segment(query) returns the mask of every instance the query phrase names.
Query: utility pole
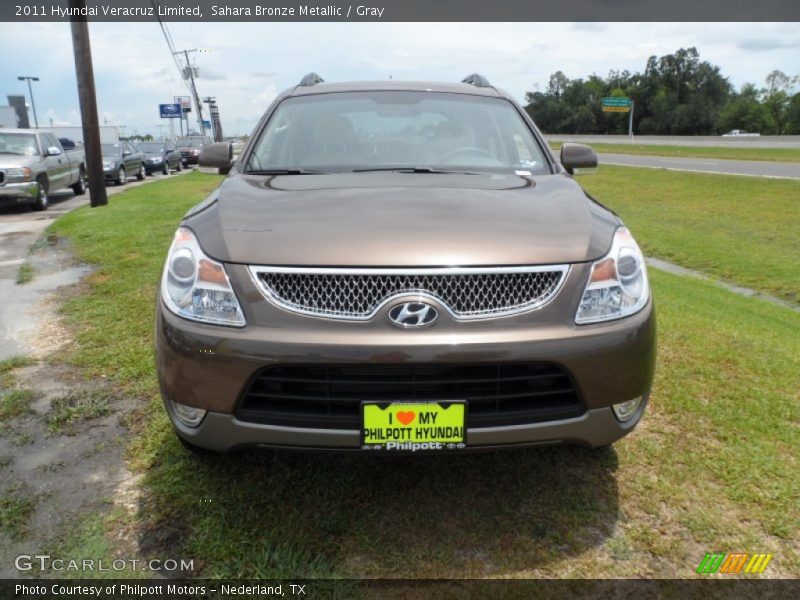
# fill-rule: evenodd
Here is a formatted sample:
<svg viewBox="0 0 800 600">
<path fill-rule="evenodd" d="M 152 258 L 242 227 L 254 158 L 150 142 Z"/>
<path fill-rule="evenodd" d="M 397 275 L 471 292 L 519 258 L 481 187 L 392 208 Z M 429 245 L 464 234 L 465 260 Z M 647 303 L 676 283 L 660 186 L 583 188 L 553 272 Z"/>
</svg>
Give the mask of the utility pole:
<svg viewBox="0 0 800 600">
<path fill-rule="evenodd" d="M 197 49 L 193 49 L 189 50 L 176 51 L 174 54 L 183 54 L 186 62 L 186 73 L 190 82 L 190 86 L 197 110 L 197 117 L 201 135 L 205 135 L 205 129 L 203 124 L 202 109 L 202 105 L 196 88 L 194 74 L 194 70 L 189 61 L 189 52 L 197 52 Z M 188 133 L 188 116 L 187 118 L 187 135 Z"/>
<path fill-rule="evenodd" d="M 78 16 L 86 7 L 86 0 L 70 0 L 69 4 L 73 14 L 70 18 L 74 57 L 86 158 L 87 172 L 89 183 L 90 203 L 92 207 L 107 205 L 108 201 L 103 170 L 99 125 L 89 32 L 87 18 Z"/>
<path fill-rule="evenodd" d="M 38 82 L 40 78 L 31 76 L 18 76 L 18 81 L 23 81 L 27 80 L 27 82 L 29 89 L 29 93 L 31 100 L 31 104 L 33 112 L 35 124 L 35 128 L 38 129 L 38 121 L 32 89 L 31 82 L 34 81 Z"/>
<path fill-rule="evenodd" d="M 207 97 L 202 100 L 209 105 L 210 118 L 212 126 L 213 137 L 215 142 L 219 142 L 223 141 L 223 136 L 218 106 L 214 97 Z"/>
<path fill-rule="evenodd" d="M 628 134 L 631 142 L 633 142 L 633 124 L 634 110 L 635 102 L 631 98 L 631 103 L 629 117 L 629 123 Z"/>
</svg>

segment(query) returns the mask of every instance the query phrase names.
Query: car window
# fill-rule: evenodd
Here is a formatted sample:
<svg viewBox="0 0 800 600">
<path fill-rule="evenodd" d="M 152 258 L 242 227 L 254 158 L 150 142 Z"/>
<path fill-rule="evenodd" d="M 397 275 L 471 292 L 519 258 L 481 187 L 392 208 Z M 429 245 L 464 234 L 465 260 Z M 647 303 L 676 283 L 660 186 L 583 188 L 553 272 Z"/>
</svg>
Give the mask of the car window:
<svg viewBox="0 0 800 600">
<path fill-rule="evenodd" d="M 4 132 L 0 129 L 0 154 L 23 155 L 38 155 L 39 152 L 34 134 L 16 133 Z"/>
<path fill-rule="evenodd" d="M 54 147 L 59 148 L 60 146 L 56 138 L 53 134 L 49 133 L 45 134 L 46 141 L 45 142 L 47 147 Z"/>
<path fill-rule="evenodd" d="M 101 150 L 103 155 L 108 156 L 119 156 L 122 151 L 122 145 L 117 143 L 105 143 L 101 145 Z"/>
<path fill-rule="evenodd" d="M 376 168 L 400 168 L 421 167 L 495 172 L 524 171 L 539 173 L 550 172 L 543 153 L 527 124 L 512 103 L 501 98 L 439 92 L 393 91 L 364 91 L 291 97 L 280 103 L 257 142 L 248 160 L 247 170 L 296 169 L 343 171 Z"/>
</svg>

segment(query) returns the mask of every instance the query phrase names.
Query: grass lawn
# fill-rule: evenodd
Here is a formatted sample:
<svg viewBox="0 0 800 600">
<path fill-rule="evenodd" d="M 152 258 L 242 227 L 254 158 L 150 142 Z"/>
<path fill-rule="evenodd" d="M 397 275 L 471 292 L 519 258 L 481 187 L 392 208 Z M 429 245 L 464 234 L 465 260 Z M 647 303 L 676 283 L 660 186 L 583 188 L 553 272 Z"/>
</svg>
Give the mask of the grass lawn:
<svg viewBox="0 0 800 600">
<path fill-rule="evenodd" d="M 800 148 L 757 148 L 737 147 L 652 145 L 620 143 L 590 143 L 589 145 L 599 153 L 631 154 L 657 156 L 722 159 L 728 159 L 752 161 L 794 162 L 800 162 Z M 549 142 L 550 147 L 555 151 L 560 150 L 563 142 Z"/>
<path fill-rule="evenodd" d="M 767 179 L 610 166 L 601 166 L 597 174 L 579 177 L 579 182 L 598 200 L 619 214 L 631 229 L 646 253 L 720 278 L 800 304 L 800 181 Z"/>
<path fill-rule="evenodd" d="M 65 301 L 64 312 L 77 337 L 73 349 L 62 354 L 94 375 L 107 375 L 122 391 L 142 397 L 142 409 L 130 440 L 129 459 L 142 474 L 143 495 L 137 513 L 125 519 L 125 527 L 137 527 L 139 546 L 157 556 L 194 558 L 199 575 L 221 577 L 403 576 L 408 577 L 692 577 L 706 551 L 774 553 L 766 576 L 800 577 L 798 483 L 800 448 L 800 314 L 756 299 L 737 296 L 711 283 L 656 272 L 652 274 L 660 328 L 658 373 L 647 416 L 634 434 L 603 452 L 566 446 L 489 454 L 376 460 L 362 455 L 309 455 L 252 450 L 220 459 L 200 459 L 184 451 L 173 435 L 158 397 L 152 350 L 154 294 L 164 255 L 180 215 L 218 183 L 216 176 L 193 174 L 129 190 L 111 199 L 107 209 L 80 209 L 58 220 L 52 230 L 71 239 L 78 258 L 100 265 L 81 294 Z M 59 555 L 77 555 L 102 547 L 112 556 L 121 516 L 105 517 L 105 543 L 95 526 L 70 540 Z M 623 174 L 604 171 L 594 185 Z"/>
</svg>

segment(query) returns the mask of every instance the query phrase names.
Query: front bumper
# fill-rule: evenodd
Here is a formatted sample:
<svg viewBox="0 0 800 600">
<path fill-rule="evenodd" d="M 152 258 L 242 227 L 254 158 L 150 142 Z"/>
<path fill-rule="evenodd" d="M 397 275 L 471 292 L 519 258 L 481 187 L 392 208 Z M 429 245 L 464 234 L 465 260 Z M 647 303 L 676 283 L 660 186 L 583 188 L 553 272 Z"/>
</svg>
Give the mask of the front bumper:
<svg viewBox="0 0 800 600">
<path fill-rule="evenodd" d="M 227 452 L 241 447 L 254 446 L 313 451 L 327 450 L 340 451 L 360 451 L 359 431 L 345 430 L 330 430 L 284 427 L 241 421 L 231 414 L 208 412 L 199 428 L 188 428 L 175 418 L 169 403 L 165 403 L 177 433 L 190 444 L 218 452 Z M 642 416 L 646 403 L 642 403 L 637 414 L 624 423 L 618 421 L 609 407 L 589 410 L 578 418 L 524 425 L 467 429 L 467 448 L 458 452 L 565 443 L 597 447 L 609 445 L 623 437 L 634 428 Z M 392 453 L 384 450 L 383 455 Z"/>
<path fill-rule="evenodd" d="M 181 153 L 181 160 L 184 165 L 199 164 L 199 154 L 185 154 Z"/>
<path fill-rule="evenodd" d="M 29 202 L 36 199 L 38 192 L 38 184 L 35 182 L 21 182 L 19 183 L 6 183 L 0 186 L 0 202 L 8 203 L 19 202 Z"/>
<path fill-rule="evenodd" d="M 150 160 L 145 161 L 145 169 L 148 174 L 154 171 L 158 171 L 162 169 L 166 161 L 161 159 L 152 163 Z"/>
<path fill-rule="evenodd" d="M 646 401 L 629 421 L 619 423 L 610 406 L 639 397 L 648 398 L 654 374 L 656 350 L 656 325 L 652 299 L 641 312 L 623 319 L 592 325 L 574 325 L 574 314 L 588 274 L 588 265 L 574 265 L 557 299 L 539 310 L 510 317 L 472 322 L 449 322 L 444 314 L 434 327 L 413 331 L 404 331 L 389 323 L 384 310 L 366 323 L 343 322 L 290 313 L 272 304 L 253 286 L 243 266 L 229 264 L 228 273 L 243 305 L 248 325 L 241 329 L 201 324 L 178 317 L 157 301 L 156 342 L 158 373 L 163 399 L 210 411 L 198 428 L 187 428 L 172 418 L 179 435 L 195 445 L 221 451 L 248 445 L 346 450 L 359 448 L 359 431 L 288 426 L 241 421 L 234 414 L 254 376 L 267 366 L 310 364 L 450 363 L 457 364 L 549 363 L 563 368 L 573 380 L 586 411 L 578 417 L 554 421 L 467 429 L 467 446 L 473 448 L 565 442 L 597 446 L 609 444 L 630 432 L 641 417 Z"/>
</svg>

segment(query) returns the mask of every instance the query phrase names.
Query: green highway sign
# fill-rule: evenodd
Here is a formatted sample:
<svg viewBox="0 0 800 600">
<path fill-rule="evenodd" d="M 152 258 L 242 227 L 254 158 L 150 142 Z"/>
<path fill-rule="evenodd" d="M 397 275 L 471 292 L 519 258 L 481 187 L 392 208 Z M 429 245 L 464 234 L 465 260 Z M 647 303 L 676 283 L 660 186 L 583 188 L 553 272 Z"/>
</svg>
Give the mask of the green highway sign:
<svg viewBox="0 0 800 600">
<path fill-rule="evenodd" d="M 631 106 L 632 102 L 631 98 L 619 97 L 607 97 L 602 99 L 602 107 L 623 107 L 628 108 Z"/>
</svg>

